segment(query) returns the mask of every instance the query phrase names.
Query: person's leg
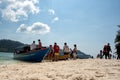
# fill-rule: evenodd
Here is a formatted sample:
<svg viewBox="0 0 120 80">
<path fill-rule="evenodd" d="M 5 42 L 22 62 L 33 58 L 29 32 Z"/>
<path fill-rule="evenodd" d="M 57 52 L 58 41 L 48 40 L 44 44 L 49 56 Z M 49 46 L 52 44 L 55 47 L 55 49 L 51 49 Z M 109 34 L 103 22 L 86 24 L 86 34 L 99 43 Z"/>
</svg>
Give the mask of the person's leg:
<svg viewBox="0 0 120 80">
<path fill-rule="evenodd" d="M 66 52 L 64 52 L 64 58 L 66 61 Z"/>
<path fill-rule="evenodd" d="M 55 61 L 59 61 L 58 60 L 59 53 L 55 53 Z"/>
<path fill-rule="evenodd" d="M 118 59 L 120 59 L 120 54 L 118 54 Z"/>
<path fill-rule="evenodd" d="M 48 53 L 48 61 L 50 59 L 50 55 Z"/>
<path fill-rule="evenodd" d="M 57 52 L 55 56 L 56 56 L 55 62 L 56 61 L 58 61 L 58 53 Z"/>
<path fill-rule="evenodd" d="M 105 54 L 105 59 L 107 59 L 107 54 Z"/>
<path fill-rule="evenodd" d="M 75 61 L 76 57 L 76 53 L 73 53 L 73 58 Z"/>
<path fill-rule="evenodd" d="M 58 56 L 57 54 L 57 62 L 58 60 L 59 54 Z"/>
<path fill-rule="evenodd" d="M 55 60 L 55 55 L 54 53 L 52 57 L 53 61 Z"/>
<path fill-rule="evenodd" d="M 76 52 L 75 56 L 76 54 L 75 59 L 77 59 L 77 53 Z"/>
<path fill-rule="evenodd" d="M 105 56 L 105 53 L 103 53 L 102 58 Z"/>
<path fill-rule="evenodd" d="M 108 59 L 110 59 L 110 55 L 108 51 L 107 55 L 108 53 Z"/>
</svg>

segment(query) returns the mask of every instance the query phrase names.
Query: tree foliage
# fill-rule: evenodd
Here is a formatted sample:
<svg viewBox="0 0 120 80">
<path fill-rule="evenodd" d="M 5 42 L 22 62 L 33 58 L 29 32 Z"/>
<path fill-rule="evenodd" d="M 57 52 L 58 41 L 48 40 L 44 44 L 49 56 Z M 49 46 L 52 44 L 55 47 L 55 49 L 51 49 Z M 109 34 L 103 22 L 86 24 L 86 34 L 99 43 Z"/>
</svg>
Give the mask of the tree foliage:
<svg viewBox="0 0 120 80">
<path fill-rule="evenodd" d="M 120 30 L 118 30 L 117 33 L 115 40 L 115 44 L 116 43 L 118 42 L 119 44 L 120 40 Z M 117 26 L 120 28 L 120 25 Z"/>
<path fill-rule="evenodd" d="M 120 42 L 120 34 L 117 34 L 115 40 L 115 42 Z"/>
</svg>

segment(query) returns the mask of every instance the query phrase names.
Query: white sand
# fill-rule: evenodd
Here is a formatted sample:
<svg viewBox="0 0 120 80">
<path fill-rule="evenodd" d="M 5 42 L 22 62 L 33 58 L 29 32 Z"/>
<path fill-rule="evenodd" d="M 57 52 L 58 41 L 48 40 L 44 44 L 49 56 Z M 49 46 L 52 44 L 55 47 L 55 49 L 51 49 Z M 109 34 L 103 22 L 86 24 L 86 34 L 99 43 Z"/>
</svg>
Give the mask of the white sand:
<svg viewBox="0 0 120 80">
<path fill-rule="evenodd" d="M 93 59 L 89 59 L 83 60 L 85 59 L 81 59 L 77 60 L 61 61 L 55 62 L 51 62 L 33 63 L 22 63 L 6 64 L 0 65 L 0 80 L 120 80 L 120 60 L 107 60 Z"/>
</svg>

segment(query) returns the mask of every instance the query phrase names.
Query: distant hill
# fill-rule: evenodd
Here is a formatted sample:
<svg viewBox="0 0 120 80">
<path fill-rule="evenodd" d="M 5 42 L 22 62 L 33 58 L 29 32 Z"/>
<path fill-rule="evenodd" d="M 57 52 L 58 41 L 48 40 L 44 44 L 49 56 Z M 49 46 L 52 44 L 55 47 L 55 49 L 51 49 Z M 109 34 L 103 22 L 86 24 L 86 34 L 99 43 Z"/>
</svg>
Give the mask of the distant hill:
<svg viewBox="0 0 120 80">
<path fill-rule="evenodd" d="M 19 46 L 23 46 L 24 44 L 20 42 L 7 39 L 1 39 L 0 42 L 0 52 L 14 52 L 14 49 Z"/>
<path fill-rule="evenodd" d="M 79 50 L 77 50 L 77 57 L 80 59 L 87 59 L 93 57 L 90 55 L 88 55 L 83 52 L 82 52 Z"/>
</svg>

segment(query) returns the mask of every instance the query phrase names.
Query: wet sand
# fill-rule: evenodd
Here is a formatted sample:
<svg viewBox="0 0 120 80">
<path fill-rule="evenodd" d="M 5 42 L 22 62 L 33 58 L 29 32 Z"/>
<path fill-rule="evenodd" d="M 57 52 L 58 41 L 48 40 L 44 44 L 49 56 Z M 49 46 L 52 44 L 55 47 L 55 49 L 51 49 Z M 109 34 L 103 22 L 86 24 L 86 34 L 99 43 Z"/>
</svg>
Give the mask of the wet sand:
<svg viewBox="0 0 120 80">
<path fill-rule="evenodd" d="M 4 64 L 0 65 L 0 80 L 120 80 L 120 60 L 108 60 L 102 59 L 104 60 L 98 59 L 79 59 L 77 60 L 62 61 L 54 62 L 50 62 L 34 63 L 30 63 L 20 62 L 20 63 Z"/>
</svg>

